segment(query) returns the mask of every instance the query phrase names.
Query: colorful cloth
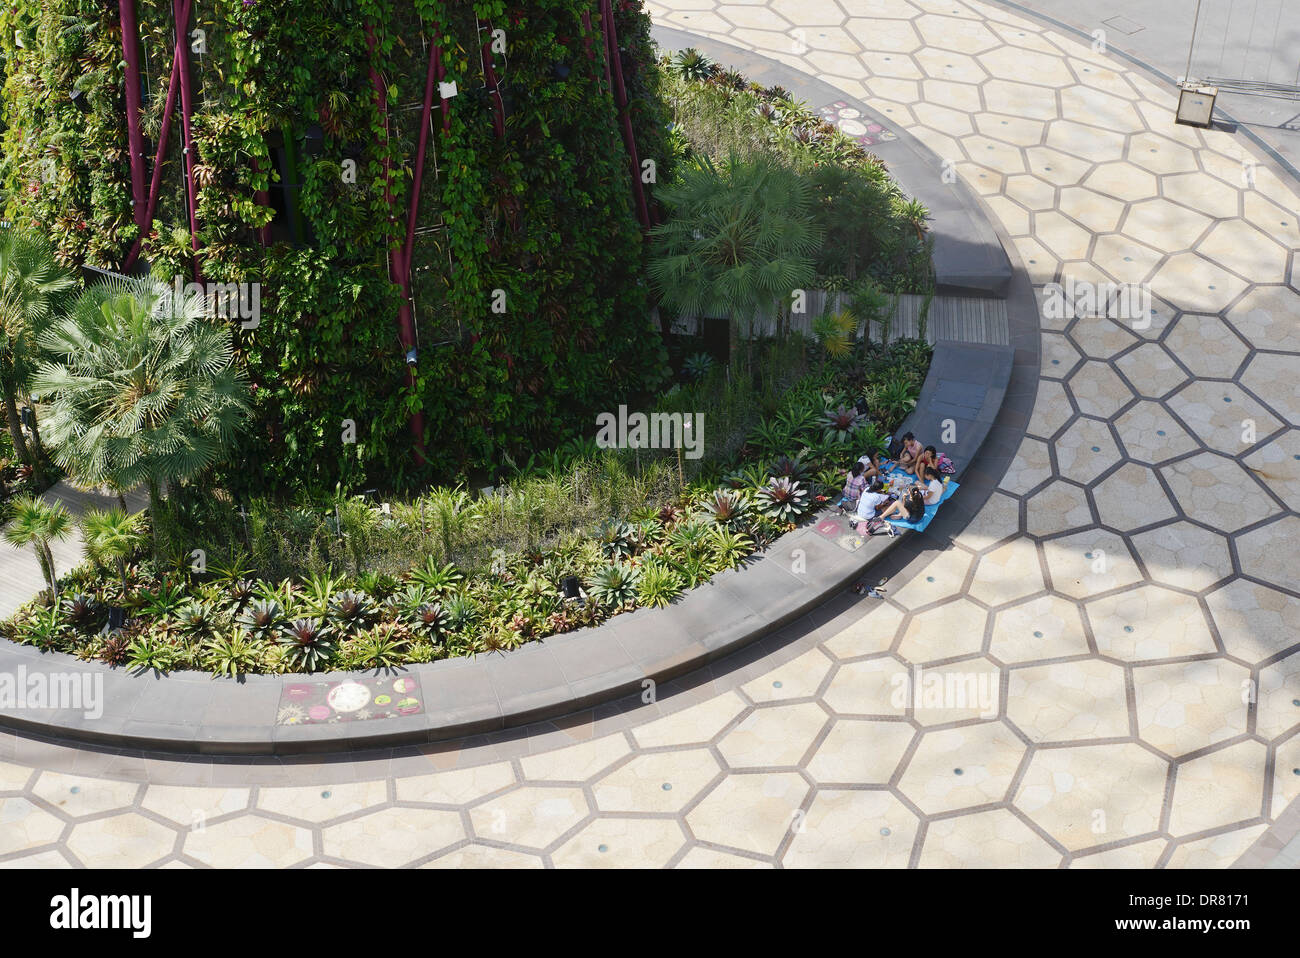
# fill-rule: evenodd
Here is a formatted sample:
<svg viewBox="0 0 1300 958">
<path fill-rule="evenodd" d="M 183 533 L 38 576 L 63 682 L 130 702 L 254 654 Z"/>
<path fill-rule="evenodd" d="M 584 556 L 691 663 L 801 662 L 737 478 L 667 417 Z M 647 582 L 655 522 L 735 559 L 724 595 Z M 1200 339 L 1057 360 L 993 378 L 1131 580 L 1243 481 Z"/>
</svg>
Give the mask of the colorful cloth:
<svg viewBox="0 0 1300 958">
<path fill-rule="evenodd" d="M 919 520 L 908 520 L 893 518 L 886 520 L 897 527 L 921 531 L 926 528 L 937 512 L 940 505 L 948 500 L 960 485 L 956 482 L 950 479 L 945 485 L 943 493 L 938 502 L 925 507 L 924 515 Z M 896 476 L 900 478 L 906 477 L 905 473 L 897 469 L 890 472 L 891 479 Z"/>
</svg>

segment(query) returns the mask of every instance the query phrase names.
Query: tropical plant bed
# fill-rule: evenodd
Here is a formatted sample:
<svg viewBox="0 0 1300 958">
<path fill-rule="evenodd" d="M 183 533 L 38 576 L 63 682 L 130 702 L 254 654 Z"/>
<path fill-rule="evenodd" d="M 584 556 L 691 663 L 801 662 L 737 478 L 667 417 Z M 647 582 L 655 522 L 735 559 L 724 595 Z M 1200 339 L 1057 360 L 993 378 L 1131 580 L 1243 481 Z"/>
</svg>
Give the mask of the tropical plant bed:
<svg viewBox="0 0 1300 958">
<path fill-rule="evenodd" d="M 740 436 L 730 459 L 693 464 L 689 479 L 682 459 L 669 454 L 642 462 L 626 450 L 577 451 L 477 499 L 459 490 L 436 490 L 420 500 L 377 506 L 354 496 L 327 512 L 311 509 L 248 514 L 209 495 L 208 503 L 228 519 L 223 538 L 207 526 L 190 529 L 211 547 L 158 560 L 149 555 L 147 529 L 97 517 L 98 527 L 89 531 L 90 561 L 59 580 L 60 596 L 45 592 L 0 626 L 0 632 L 14 641 L 138 670 L 198 669 L 220 674 L 372 669 L 501 650 L 604 621 L 636 607 L 661 607 L 725 569 L 735 568 L 802 522 L 839 491 L 848 464 L 864 451 L 880 448 L 914 404 L 928 369 L 932 349 L 922 341 L 900 340 L 889 344 L 825 339 L 803 346 L 814 359 L 796 382 L 773 392 L 772 412 Z M 518 526 L 521 546 L 507 549 L 499 530 Z M 716 369 L 709 381 L 684 390 L 717 388 L 724 371 Z M 396 561 L 411 554 L 424 557 L 399 569 Z M 699 405 L 699 396 L 681 400 L 687 409 Z M 576 584 L 582 601 L 564 597 Z"/>
</svg>

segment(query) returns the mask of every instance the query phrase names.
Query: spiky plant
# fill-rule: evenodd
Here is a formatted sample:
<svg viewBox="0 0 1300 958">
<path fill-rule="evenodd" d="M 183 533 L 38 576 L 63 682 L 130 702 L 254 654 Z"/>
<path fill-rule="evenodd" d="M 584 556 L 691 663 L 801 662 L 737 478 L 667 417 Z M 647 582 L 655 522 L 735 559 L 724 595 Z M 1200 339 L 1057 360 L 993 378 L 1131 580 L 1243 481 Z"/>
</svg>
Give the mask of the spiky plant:
<svg viewBox="0 0 1300 958">
<path fill-rule="evenodd" d="M 799 454 L 793 457 L 786 455 L 779 456 L 772 461 L 769 466 L 769 473 L 771 477 L 788 479 L 795 482 L 800 482 L 807 479 L 811 470 L 810 464 L 804 459 L 803 455 Z"/>
<path fill-rule="evenodd" d="M 749 504 L 745 497 L 738 492 L 725 489 L 717 489 L 705 501 L 701 510 L 703 515 L 717 526 L 728 528 L 736 528 L 743 524 L 749 511 Z"/>
<path fill-rule="evenodd" d="M 597 532 L 597 537 L 605 557 L 613 561 L 621 560 L 633 556 L 637 542 L 636 530 L 628 523 L 620 520 L 611 520 L 601 524 Z"/>
<path fill-rule="evenodd" d="M 598 569 L 593 575 L 586 588 L 592 599 L 598 603 L 615 608 L 620 608 L 635 601 L 640 570 L 630 566 L 615 562 Z"/>
<path fill-rule="evenodd" d="M 849 310 L 839 310 L 834 312 L 828 312 L 815 319 L 812 325 L 813 332 L 828 359 L 842 359 L 850 354 L 858 330 L 858 320 Z"/>
<path fill-rule="evenodd" d="M 858 419 L 858 414 L 854 408 L 840 405 L 835 408 L 826 410 L 822 416 L 823 440 L 829 442 L 843 443 L 849 441 L 855 431 Z"/>
<path fill-rule="evenodd" d="M 710 59 L 694 47 L 684 49 L 677 54 L 676 65 L 678 71 L 682 77 L 689 80 L 702 81 L 712 76 L 716 67 Z"/>
<path fill-rule="evenodd" d="M 655 562 L 643 566 L 637 584 L 637 600 L 639 605 L 651 607 L 664 607 L 671 603 L 682 591 L 683 581 L 681 575 L 669 566 Z"/>
<path fill-rule="evenodd" d="M 100 603 L 92 596 L 79 593 L 64 602 L 63 609 L 65 620 L 75 629 L 80 632 L 86 632 L 91 630 L 98 620 L 101 609 Z"/>
<path fill-rule="evenodd" d="M 337 648 L 335 633 L 329 625 L 316 618 L 298 618 L 281 628 L 275 636 L 292 666 L 314 673 L 327 664 Z"/>
<path fill-rule="evenodd" d="M 782 522 L 790 522 L 802 515 L 810 505 L 811 499 L 810 493 L 801 483 L 785 477 L 774 477 L 756 495 L 756 502 L 761 512 L 767 517 Z"/>
<path fill-rule="evenodd" d="M 442 605 L 442 615 L 447 631 L 464 632 L 472 625 L 477 617 L 477 610 L 472 602 L 464 596 L 455 596 Z"/>
<path fill-rule="evenodd" d="M 194 294 L 177 298 L 171 287 L 157 280 L 114 277 L 82 293 L 67 314 L 40 333 L 38 343 L 51 359 L 41 364 L 32 380 L 32 390 L 49 401 L 46 430 L 47 442 L 57 464 L 83 489 L 107 483 L 118 489 L 148 487 L 156 551 L 161 552 L 162 487 L 193 478 L 224 458 L 250 413 L 246 375 L 235 359 L 232 327 L 206 319 L 204 299 Z"/>
<path fill-rule="evenodd" d="M 684 360 L 682 370 L 684 377 L 691 382 L 700 382 L 711 372 L 715 364 L 711 354 L 700 352 L 691 355 Z"/>
<path fill-rule="evenodd" d="M 186 638 L 192 641 L 203 642 L 210 638 L 216 629 L 218 618 L 216 611 L 212 604 L 206 601 L 191 599 L 175 613 L 175 628 Z"/>
<path fill-rule="evenodd" d="M 424 565 L 408 573 L 409 581 L 426 589 L 435 594 L 445 595 L 455 589 L 465 577 L 451 562 L 440 566 L 432 557 L 428 557 Z"/>
<path fill-rule="evenodd" d="M 256 637 L 265 638 L 271 637 L 278 629 L 284 618 L 284 611 L 279 602 L 260 600 L 255 602 L 241 613 L 236 621 L 238 625 Z"/>
<path fill-rule="evenodd" d="M 370 597 L 364 593 L 353 590 L 346 590 L 333 596 L 329 604 L 329 617 L 336 626 L 348 633 L 352 633 L 371 624 L 378 615 L 378 608 Z"/>
<path fill-rule="evenodd" d="M 703 547 L 707 539 L 709 527 L 706 523 L 695 519 L 691 519 L 678 525 L 669 535 L 668 540 L 670 546 L 674 549 L 686 553 L 690 553 Z"/>
<path fill-rule="evenodd" d="M 214 636 L 203 647 L 200 662 L 215 675 L 232 677 L 256 671 L 261 662 L 265 647 L 263 641 L 239 628 L 235 628 Z"/>
<path fill-rule="evenodd" d="M 713 529 L 710 537 L 709 552 L 716 563 L 724 568 L 734 568 L 753 551 L 754 544 L 751 538 L 743 533 L 718 526 Z"/>
<path fill-rule="evenodd" d="M 256 593 L 256 584 L 250 579 L 240 579 L 231 583 L 227 590 L 227 596 L 234 605 L 236 611 L 242 611 Z"/>
<path fill-rule="evenodd" d="M 392 668 L 402 664 L 408 641 L 392 624 L 382 624 L 352 640 L 349 652 L 350 666 L 357 668 Z"/>
<path fill-rule="evenodd" d="M 408 614 L 407 619 L 412 629 L 419 634 L 434 638 L 440 633 L 444 620 L 441 604 L 435 602 L 419 605 Z"/>
<path fill-rule="evenodd" d="M 31 496 L 24 496 L 11 501 L 9 509 L 9 521 L 4 530 L 4 539 L 16 547 L 31 546 L 35 552 L 51 596 L 58 596 L 58 585 L 53 553 L 50 547 L 51 542 L 64 540 L 72 533 L 73 523 L 71 515 L 61 503 L 48 504 Z"/>
</svg>

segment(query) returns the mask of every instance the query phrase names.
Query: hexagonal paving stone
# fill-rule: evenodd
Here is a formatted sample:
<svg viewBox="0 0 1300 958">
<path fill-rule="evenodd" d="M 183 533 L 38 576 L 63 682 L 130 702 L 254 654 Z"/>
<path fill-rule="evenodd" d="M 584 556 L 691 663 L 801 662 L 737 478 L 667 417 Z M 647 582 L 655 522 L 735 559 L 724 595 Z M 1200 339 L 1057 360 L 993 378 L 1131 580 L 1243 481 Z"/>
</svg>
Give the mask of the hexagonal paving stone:
<svg viewBox="0 0 1300 958">
<path fill-rule="evenodd" d="M 1125 203 L 1083 187 L 1068 187 L 1061 190 L 1058 207 L 1060 211 L 1094 233 L 1104 233 L 1116 230 L 1125 209 Z"/>
<path fill-rule="evenodd" d="M 1262 743 L 1246 741 L 1205 755 L 1181 765 L 1176 769 L 1169 827 L 1171 835 L 1181 837 L 1240 822 L 1245 823 L 1260 816 L 1263 803 L 1263 787 L 1267 750 Z"/>
<path fill-rule="evenodd" d="M 887 784 L 893 776 L 902 758 L 915 736 L 915 731 L 909 723 L 850 719 L 838 719 L 806 767 L 807 772 L 821 784 Z"/>
<path fill-rule="evenodd" d="M 589 807 L 581 789 L 572 787 L 552 788 L 525 786 L 491 799 L 471 809 L 470 816 L 474 832 L 477 837 L 540 849 L 546 848 L 589 815 Z"/>
<path fill-rule="evenodd" d="M 1092 162 L 1048 146 L 1038 146 L 1025 149 L 1025 156 L 1030 172 L 1049 183 L 1059 187 L 1065 187 L 1077 185 L 1085 174 L 1092 168 Z"/>
<path fill-rule="evenodd" d="M 1213 221 L 1203 214 L 1160 198 L 1138 201 L 1129 206 L 1122 228 L 1123 233 L 1141 242 L 1152 243 L 1168 252 L 1194 249 Z"/>
<path fill-rule="evenodd" d="M 1280 814 L 1300 796 L 1300 755 L 1300 736 L 1294 736 L 1278 746 L 1276 750 L 1274 784 L 1270 813 L 1274 817 Z"/>
<path fill-rule="evenodd" d="M 906 711 L 904 705 L 896 703 L 897 676 L 908 674 L 908 666 L 892 656 L 882 657 L 841 664 L 821 700 L 839 715 L 902 717 Z"/>
<path fill-rule="evenodd" d="M 1101 315 L 1094 317 L 1086 317 L 1078 319 L 1069 330 L 1069 336 L 1086 356 L 1096 359 L 1108 359 L 1139 342 L 1138 338 L 1121 323 Z M 1122 393 L 1128 393 L 1127 387 L 1122 387 Z"/>
<path fill-rule="evenodd" d="M 1120 460 L 1120 454 L 1106 423 L 1095 419 L 1079 418 L 1057 440 L 1055 446 L 1060 475 L 1082 484 L 1089 484 Z"/>
<path fill-rule="evenodd" d="M 1036 744 L 1126 737 L 1129 730 L 1124 670 L 1117 665 L 1093 659 L 1012 669 L 1007 697 L 1007 718 Z"/>
<path fill-rule="evenodd" d="M 913 54 L 913 60 L 926 75 L 938 79 L 978 84 L 988 76 L 975 60 L 962 54 L 940 49 L 925 48 Z"/>
<path fill-rule="evenodd" d="M 1022 442 L 1016 456 L 1001 481 L 1000 488 L 1016 495 L 1021 495 L 1036 487 L 1052 476 L 1052 470 L 1048 444 L 1042 441 L 1026 437 Z"/>
<path fill-rule="evenodd" d="M 1085 607 L 1097 649 L 1100 654 L 1128 661 L 1156 660 L 1214 653 L 1218 650 L 1196 598 L 1158 586 L 1142 585 L 1133 589 L 1088 602 Z"/>
<path fill-rule="evenodd" d="M 1024 49 L 1003 46 L 980 54 L 977 58 L 991 76 L 1000 79 L 1054 88 L 1070 84 L 1074 78 L 1060 58 Z M 879 46 L 873 42 L 869 46 Z"/>
<path fill-rule="evenodd" d="M 1136 397 L 1121 378 L 1107 364 L 1096 361 L 1089 361 L 1078 368 L 1067 381 L 1067 387 L 1073 396 L 1080 412 L 1086 415 L 1109 419 Z"/>
<path fill-rule="evenodd" d="M 1143 126 L 1140 116 L 1131 104 L 1124 99 L 1088 86 L 1074 86 L 1060 89 L 1057 93 L 1061 99 L 1063 114 L 1068 117 L 1086 118 L 1092 122 L 1117 131 L 1132 130 L 1141 130 Z"/>
<path fill-rule="evenodd" d="M 1139 284 L 1161 263 L 1164 254 L 1147 243 L 1143 243 L 1122 234 L 1105 234 L 1095 239 L 1091 260 L 1095 267 L 1102 270 L 1114 281 L 1121 284 Z M 1137 323 L 1130 321 L 1127 326 L 1136 329 L 1144 324 L 1140 319 Z M 1139 292 L 1145 287 L 1138 287 Z"/>
<path fill-rule="evenodd" d="M 1294 321 L 1294 317 L 1300 314 L 1300 293 L 1286 286 L 1260 286 L 1252 290 L 1226 314 L 1227 321 L 1257 348 L 1300 352 L 1300 327 Z"/>
<path fill-rule="evenodd" d="M 1155 465 L 1190 452 L 1198 447 L 1196 440 L 1183 429 L 1164 406 L 1154 401 L 1143 400 L 1124 412 L 1114 423 L 1125 451 L 1129 458 L 1145 463 Z"/>
<path fill-rule="evenodd" d="M 966 591 L 969 596 L 991 607 L 1008 603 L 1042 590 L 1044 586 L 1036 545 L 1028 539 L 1015 539 L 978 558 L 974 577 Z M 979 623 L 982 632 L 982 618 Z"/>
<path fill-rule="evenodd" d="M 1261 670 L 1257 695 L 1258 707 L 1257 712 L 1256 733 L 1267 738 L 1279 738 L 1300 723 L 1300 692 L 1300 653 L 1293 653 Z"/>
<path fill-rule="evenodd" d="M 1300 377 L 1295 376 L 1300 363 L 1300 356 L 1268 353 L 1257 353 L 1250 361 L 1240 378 L 1241 383 L 1293 426 L 1300 424 Z"/>
<path fill-rule="evenodd" d="M 1254 227 L 1241 220 L 1230 220 L 1216 225 L 1197 247 L 1198 252 L 1233 273 L 1256 282 L 1282 282 L 1286 280 L 1287 250 Z"/>
<path fill-rule="evenodd" d="M 557 868 L 663 868 L 685 844 L 685 836 L 676 820 L 636 820 L 601 818 L 590 823 L 553 853 L 552 858 Z"/>
<path fill-rule="evenodd" d="M 1254 844 L 1267 828 L 1263 823 L 1217 835 L 1177 844 L 1164 866 L 1169 869 L 1222 869 L 1230 867 Z"/>
<path fill-rule="evenodd" d="M 1005 493 L 995 491 L 980 509 L 976 516 L 961 532 L 955 541 L 960 548 L 976 551 L 987 549 L 1020 532 L 1019 502 Z"/>
<path fill-rule="evenodd" d="M 1157 194 L 1157 181 L 1154 175 L 1131 164 L 1121 161 L 1100 164 L 1084 179 L 1084 185 L 1093 190 L 1109 195 L 1126 202 L 1133 202 L 1149 198 L 1154 198 Z"/>
<path fill-rule="evenodd" d="M 1220 659 L 1134 667 L 1133 678 L 1139 734 L 1142 739 L 1172 757 L 1177 757 L 1243 734 L 1247 726 L 1249 671 L 1242 666 Z"/>
<path fill-rule="evenodd" d="M 1235 384 L 1197 380 L 1187 385 L 1168 400 L 1168 405 L 1207 447 L 1234 456 L 1242 453 L 1260 439 L 1278 430 L 1282 424 L 1277 418 Z"/>
<path fill-rule="evenodd" d="M 1258 663 L 1294 645 L 1300 632 L 1300 602 L 1274 589 L 1243 579 L 1234 579 L 1223 587 L 1208 594 L 1206 600 L 1212 618 L 1217 627 L 1226 652 L 1247 662 Z"/>
<path fill-rule="evenodd" d="M 1026 174 L 1018 174 L 1007 177 L 1004 188 L 1005 195 L 1032 211 L 1043 211 L 1054 208 L 1056 204 L 1056 192 L 1054 186 L 1034 176 Z"/>
<path fill-rule="evenodd" d="M 493 869 L 516 868 L 540 868 L 544 867 L 540 856 L 475 844 L 469 844 L 439 857 L 420 866 L 424 869 Z"/>
<path fill-rule="evenodd" d="M 1076 746 L 1035 751 L 1013 803 L 1068 849 L 1075 851 L 1150 834 L 1159 827 L 1169 763 L 1138 745 L 1129 743 Z"/>
<path fill-rule="evenodd" d="M 142 868 L 171 854 L 178 838 L 177 832 L 133 812 L 76 824 L 67 840 L 67 848 L 86 866 L 92 868 Z"/>
<path fill-rule="evenodd" d="M 1001 41 L 980 21 L 924 13 L 912 21 L 929 46 L 945 50 L 953 50 L 970 54 L 976 54 L 1002 45 Z"/>
<path fill-rule="evenodd" d="M 918 826 L 916 816 L 889 792 L 819 790 L 808 812 L 796 825 L 791 843 L 781 861 L 786 868 L 860 868 L 905 867 L 909 862 Z"/>
<path fill-rule="evenodd" d="M 1043 551 L 1051 577 L 1051 586 L 1054 591 L 1076 598 L 1087 598 L 1140 581 L 1141 575 L 1123 540 L 1114 533 L 1098 528 L 1043 542 Z"/>
<path fill-rule="evenodd" d="M 203 830 L 191 829 L 186 833 L 182 853 L 214 868 L 237 868 L 260 867 L 283 868 L 305 860 L 313 855 L 312 835 L 308 829 L 249 814 L 207 826 Z"/>
<path fill-rule="evenodd" d="M 1195 252 L 1183 252 L 1171 256 L 1152 278 L 1150 284 L 1153 294 L 1176 303 L 1182 309 L 1196 312 L 1217 313 L 1227 308 L 1248 288 L 1248 283 L 1215 262 Z M 1185 229 L 1185 235 L 1190 235 L 1195 227 L 1189 224 Z M 1126 224 L 1126 232 L 1131 228 Z"/>
<path fill-rule="evenodd" d="M 1248 455 L 1243 461 L 1256 477 L 1261 481 L 1293 511 L 1300 512 L 1300 430 L 1292 429 Z"/>
<path fill-rule="evenodd" d="M 891 601 L 905 609 L 914 610 L 961 593 L 974 558 L 961 549 L 948 549 L 939 554 L 918 574 L 913 576 L 891 593 Z"/>
<path fill-rule="evenodd" d="M 1300 518 L 1293 515 L 1287 515 L 1258 528 L 1237 536 L 1235 543 L 1243 574 L 1300 594 L 1300 563 L 1294 561 L 1295 542 L 1300 541 Z"/>
<path fill-rule="evenodd" d="M 975 124 L 983 135 L 1018 146 L 1032 146 L 1041 142 L 1045 125 L 1040 121 L 1017 116 L 994 113 L 982 113 L 974 118 Z"/>
<path fill-rule="evenodd" d="M 632 734 L 641 748 L 702 743 L 710 741 L 749 706 L 736 692 L 728 692 L 687 708 L 673 712 L 666 716 L 633 729 Z"/>
<path fill-rule="evenodd" d="M 904 613 L 892 605 L 881 603 L 870 609 L 869 613 L 857 618 L 821 645 L 824 650 L 841 659 L 850 659 L 865 655 L 885 652 L 890 648 L 903 620 Z"/>
<path fill-rule="evenodd" d="M 0 834 L 4 835 L 0 853 L 10 853 L 50 843 L 57 840 L 63 831 L 64 823 L 54 815 L 22 797 L 0 798 Z"/>
<path fill-rule="evenodd" d="M 1045 143 L 1049 147 L 1079 157 L 1090 156 L 1097 162 L 1117 161 L 1122 157 L 1124 149 L 1124 134 L 1102 126 L 1080 123 L 1073 119 L 1049 121 Z"/>
<path fill-rule="evenodd" d="M 708 796 L 686 815 L 687 826 L 696 839 L 764 855 L 774 855 L 786 836 L 806 820 L 800 809 L 810 789 L 802 777 L 792 772 L 755 774 L 731 774 L 715 787 Z"/>
<path fill-rule="evenodd" d="M 242 810 L 248 807 L 250 788 L 224 788 L 189 786 L 149 785 L 140 806 L 179 824 L 189 827 L 219 816 Z"/>
<path fill-rule="evenodd" d="M 1121 532 L 1127 532 L 1174 518 L 1176 513 L 1152 469 L 1132 463 L 1127 463 L 1094 487 L 1094 499 L 1103 524 Z"/>
<path fill-rule="evenodd" d="M 451 770 L 433 774 L 396 778 L 396 799 L 406 802 L 424 802 L 433 804 L 456 805 L 475 801 L 515 783 L 514 771 L 507 762 L 496 762 L 478 766 Z"/>
<path fill-rule="evenodd" d="M 947 725 L 965 721 L 990 720 L 998 717 L 1001 711 L 1002 694 L 1001 667 L 986 657 L 981 656 L 939 666 L 914 666 L 910 675 L 897 686 L 896 693 L 910 704 L 914 721 L 924 727 Z"/>
<path fill-rule="evenodd" d="M 894 20 L 863 18 L 851 18 L 843 25 L 850 35 L 858 39 L 863 48 L 879 51 L 884 50 L 894 52 L 908 53 L 921 47 L 922 43 L 911 23 L 901 20 Z"/>
<path fill-rule="evenodd" d="M 389 868 L 409 863 L 464 839 L 466 833 L 458 812 L 433 809 L 384 809 L 321 829 L 322 848 L 329 857 Z M 511 832 L 507 822 L 506 833 L 483 832 L 480 837 L 510 841 Z"/>
<path fill-rule="evenodd" d="M 1164 342 L 1166 348 L 1196 376 L 1206 378 L 1231 378 L 1247 355 L 1248 349 L 1220 317 L 1195 314 L 1184 314 L 1176 322 Z"/>
<path fill-rule="evenodd" d="M 1232 567 L 1225 537 L 1184 521 L 1179 521 L 1131 536 L 1132 545 L 1142 559 L 1148 575 L 1154 581 L 1184 589 L 1204 590 L 1232 574 Z"/>
<path fill-rule="evenodd" d="M 1192 151 L 1165 136 L 1150 131 L 1133 136 L 1129 142 L 1127 152 L 1128 161 L 1154 173 L 1165 174 L 1196 171 L 1197 167 L 1195 156 Z"/>
<path fill-rule="evenodd" d="M 126 810 L 132 807 L 140 787 L 139 783 L 127 782 L 73 775 L 52 771 L 43 771 L 30 792 L 69 816 L 80 817 L 116 809 Z"/>
<path fill-rule="evenodd" d="M 1027 747 L 1007 725 L 999 721 L 925 732 L 898 785 L 899 789 L 926 814 L 934 814 L 1003 801 Z"/>
<path fill-rule="evenodd" d="M 1218 219 L 1235 218 L 1239 213 L 1240 191 L 1205 173 L 1197 171 L 1163 176 L 1161 180 L 1162 195 L 1166 198 Z"/>
<path fill-rule="evenodd" d="M 537 781 L 583 781 L 608 768 L 631 752 L 631 748 L 623 735 L 607 735 L 585 742 L 524 757 L 520 760 L 520 766 L 526 779 Z"/>
<path fill-rule="evenodd" d="M 1059 866 L 1062 855 L 1031 828 L 1007 809 L 995 809 L 942 820 L 929 824 L 918 866 L 924 868 L 1054 868 Z"/>
<path fill-rule="evenodd" d="M 965 597 L 959 597 L 927 611 L 915 614 L 904 632 L 896 654 L 909 663 L 923 664 L 978 652 L 982 648 L 987 612 Z"/>
<path fill-rule="evenodd" d="M 1008 664 L 1089 653 L 1078 608 L 1074 603 L 1055 595 L 1046 595 L 993 613 L 993 629 L 989 655 Z"/>
<path fill-rule="evenodd" d="M 1025 531 L 1032 536 L 1050 535 L 1070 530 L 1092 526 L 1095 522 L 1086 492 L 1083 488 L 1066 480 L 1056 479 L 1031 496 L 1026 503 L 1026 516 Z"/>
<path fill-rule="evenodd" d="M 987 107 L 993 112 L 1010 114 L 1037 120 L 1050 120 L 1058 118 L 1059 112 L 1055 96 L 1040 86 L 1017 82 L 1008 79 L 996 78 L 981 84 Z"/>
<path fill-rule="evenodd" d="M 1250 472 L 1232 458 L 1210 452 L 1203 452 L 1183 460 L 1161 467 L 1160 471 L 1185 514 L 1227 532 L 1233 532 L 1280 512 L 1279 507 L 1268 497 L 1261 494 Z"/>
<path fill-rule="evenodd" d="M 602 812 L 676 812 L 689 803 L 720 773 L 721 768 L 709 749 L 698 748 L 637 754 L 631 761 L 608 773 L 592 785 L 597 808 Z"/>
<path fill-rule="evenodd" d="M 731 768 L 793 766 L 799 763 L 821 731 L 829 724 L 830 718 L 817 702 L 756 709 L 718 742 L 718 749 Z"/>
<path fill-rule="evenodd" d="M 317 823 L 374 806 L 385 804 L 388 799 L 385 780 L 324 786 L 269 787 L 259 790 L 257 807 L 262 810 L 308 822 Z"/>
<path fill-rule="evenodd" d="M 1058 212 L 1047 211 L 1034 214 L 1034 238 L 1061 260 L 1086 260 L 1092 241 L 1092 233 Z"/>
<path fill-rule="evenodd" d="M 1115 360 L 1116 365 L 1139 396 L 1157 399 L 1166 395 L 1187 381 L 1188 377 L 1159 343 L 1147 343 Z"/>
<path fill-rule="evenodd" d="M 1039 383 L 1032 417 L 1027 430 L 1029 435 L 1050 438 L 1074 415 L 1074 410 L 1069 401 L 1065 388 L 1061 383 L 1051 380 L 1041 379 Z"/>
</svg>

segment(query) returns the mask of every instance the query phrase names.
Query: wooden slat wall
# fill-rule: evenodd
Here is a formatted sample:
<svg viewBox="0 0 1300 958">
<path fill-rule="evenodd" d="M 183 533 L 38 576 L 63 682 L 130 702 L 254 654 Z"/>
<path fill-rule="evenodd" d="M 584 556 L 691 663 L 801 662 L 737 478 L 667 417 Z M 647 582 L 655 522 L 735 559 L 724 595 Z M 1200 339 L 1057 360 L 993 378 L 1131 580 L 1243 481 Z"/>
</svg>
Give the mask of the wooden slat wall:
<svg viewBox="0 0 1300 958">
<path fill-rule="evenodd" d="M 1005 300 L 968 297 L 935 296 L 931 299 L 927 316 L 926 338 L 931 344 L 941 339 L 1009 346 L 1007 309 Z M 810 290 L 807 295 L 805 312 L 790 317 L 790 328 L 811 335 L 813 318 L 822 315 L 828 308 L 832 312 L 848 305 L 845 294 Z M 918 295 L 899 295 L 887 338 L 915 337 L 919 335 L 920 316 L 926 297 Z M 758 334 L 772 335 L 775 331 L 775 319 L 770 310 L 755 316 L 754 329 Z M 695 317 L 678 318 L 673 325 L 674 333 L 695 334 L 698 325 Z M 874 339 L 880 340 L 887 331 L 873 322 L 870 334 Z"/>
</svg>

